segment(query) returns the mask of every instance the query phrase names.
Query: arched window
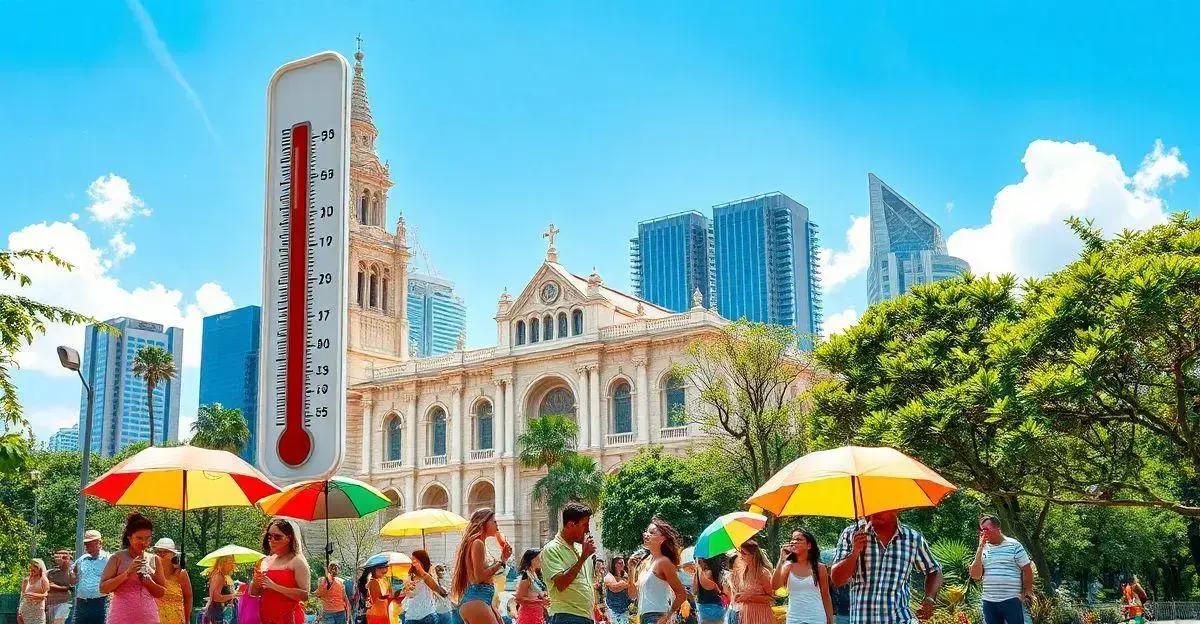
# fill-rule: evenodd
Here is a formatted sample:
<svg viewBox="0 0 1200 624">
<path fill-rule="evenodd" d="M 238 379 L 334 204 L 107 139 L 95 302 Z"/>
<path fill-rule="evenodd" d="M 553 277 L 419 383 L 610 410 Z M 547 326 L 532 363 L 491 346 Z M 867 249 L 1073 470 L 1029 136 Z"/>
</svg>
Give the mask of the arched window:
<svg viewBox="0 0 1200 624">
<path fill-rule="evenodd" d="M 402 426 L 401 419 L 397 416 L 393 415 L 388 421 L 386 428 L 386 446 L 385 461 L 399 461 L 402 457 Z"/>
<path fill-rule="evenodd" d="M 475 413 L 475 449 L 493 449 L 493 409 L 491 403 L 486 401 L 482 401 L 477 405 Z"/>
<path fill-rule="evenodd" d="M 535 318 L 531 320 L 529 325 L 530 329 L 530 342 L 535 343 L 539 341 L 539 320 Z"/>
<path fill-rule="evenodd" d="M 378 307 L 378 275 L 373 268 L 370 273 L 369 284 L 369 307 L 374 308 Z"/>
<path fill-rule="evenodd" d="M 681 377 L 672 376 L 667 379 L 665 390 L 666 427 L 678 427 L 686 424 L 685 396 L 684 381 Z"/>
<path fill-rule="evenodd" d="M 546 315 L 543 319 L 542 323 L 544 335 L 544 340 L 551 340 L 554 336 L 554 325 L 552 317 L 550 315 Z"/>
<path fill-rule="evenodd" d="M 582 310 L 577 309 L 572 312 L 572 335 L 578 335 L 583 333 L 583 315 Z"/>
<path fill-rule="evenodd" d="M 630 385 L 622 380 L 615 387 L 612 394 L 612 411 L 613 417 L 612 429 L 613 433 L 632 433 L 632 418 L 631 395 Z"/>
<path fill-rule="evenodd" d="M 389 279 L 388 277 L 389 273 L 385 270 L 382 281 L 381 298 L 382 308 L 384 312 L 387 312 L 389 307 L 388 303 L 389 289 Z"/>
<path fill-rule="evenodd" d="M 430 427 L 431 431 L 430 442 L 430 456 L 442 456 L 446 455 L 446 413 L 442 408 L 438 407 L 433 410 L 430 420 Z"/>
<path fill-rule="evenodd" d="M 436 509 L 449 510 L 449 497 L 445 488 L 439 484 L 429 487 L 422 496 L 420 508 L 425 509 Z"/>
<path fill-rule="evenodd" d="M 357 273 L 356 292 L 356 301 L 360 308 L 363 304 L 364 296 L 365 278 L 363 270 L 360 268 Z"/>
<path fill-rule="evenodd" d="M 573 416 L 575 412 L 575 401 L 573 395 L 570 390 L 564 387 L 560 387 L 552 390 L 543 397 L 539 406 L 538 415 L 540 417 L 553 414 Z"/>
<path fill-rule="evenodd" d="M 372 198 L 371 207 L 371 225 L 382 225 L 382 220 L 380 212 L 380 193 L 375 193 Z"/>
<path fill-rule="evenodd" d="M 561 338 L 568 337 L 568 320 L 565 312 L 561 312 L 558 314 L 557 331 L 557 335 Z"/>
<path fill-rule="evenodd" d="M 363 193 L 360 199 L 358 214 L 358 219 L 361 224 L 365 225 L 369 225 L 368 219 L 369 201 L 369 191 L 364 189 Z"/>
<path fill-rule="evenodd" d="M 524 320 L 518 320 L 516 324 L 516 345 L 521 345 L 525 344 L 526 338 L 526 328 Z"/>
</svg>

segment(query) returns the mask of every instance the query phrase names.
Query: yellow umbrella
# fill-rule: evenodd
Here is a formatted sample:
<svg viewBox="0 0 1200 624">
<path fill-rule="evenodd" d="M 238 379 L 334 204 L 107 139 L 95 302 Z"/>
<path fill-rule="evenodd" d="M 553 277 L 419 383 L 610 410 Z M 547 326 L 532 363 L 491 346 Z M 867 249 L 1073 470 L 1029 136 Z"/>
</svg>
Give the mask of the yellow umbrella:
<svg viewBox="0 0 1200 624">
<path fill-rule="evenodd" d="M 220 548 L 210 553 L 201 559 L 197 564 L 198 567 L 205 568 L 212 567 L 220 559 L 227 556 L 232 557 L 235 564 L 255 563 L 265 556 L 261 553 L 252 549 L 231 544 Z"/>
<path fill-rule="evenodd" d="M 420 509 L 402 514 L 388 522 L 380 531 L 380 535 L 392 537 L 414 536 L 421 535 L 424 549 L 426 534 L 461 530 L 467 527 L 468 521 L 460 515 L 445 510 L 435 509 Z"/>
<path fill-rule="evenodd" d="M 857 518 L 884 511 L 934 506 L 957 488 L 925 465 L 892 448 L 847 446 L 835 449 L 810 453 L 796 460 L 778 472 L 749 498 L 748 502 L 778 516 L 812 515 Z"/>
</svg>

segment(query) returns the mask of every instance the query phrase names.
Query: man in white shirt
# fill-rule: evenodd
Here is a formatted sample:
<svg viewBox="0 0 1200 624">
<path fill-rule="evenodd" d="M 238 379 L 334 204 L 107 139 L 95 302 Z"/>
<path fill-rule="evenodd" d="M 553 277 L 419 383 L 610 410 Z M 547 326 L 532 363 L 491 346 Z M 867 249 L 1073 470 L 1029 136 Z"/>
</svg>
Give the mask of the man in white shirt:
<svg viewBox="0 0 1200 624">
<path fill-rule="evenodd" d="M 107 596 L 101 593 L 99 588 L 102 573 L 108 561 L 110 554 L 102 550 L 102 538 L 100 532 L 95 530 L 87 530 L 84 535 L 85 552 L 74 563 L 73 570 L 76 580 L 76 601 L 73 619 L 73 624 L 104 624 L 107 604 Z"/>
<path fill-rule="evenodd" d="M 969 569 L 969 574 L 974 580 L 981 581 L 982 593 L 982 608 L 985 624 L 1024 624 L 1024 606 L 1032 596 L 1033 573 L 1031 561 L 1023 545 L 1002 533 L 999 520 L 995 516 L 984 515 L 979 522 L 979 544 L 973 561 Z"/>
</svg>

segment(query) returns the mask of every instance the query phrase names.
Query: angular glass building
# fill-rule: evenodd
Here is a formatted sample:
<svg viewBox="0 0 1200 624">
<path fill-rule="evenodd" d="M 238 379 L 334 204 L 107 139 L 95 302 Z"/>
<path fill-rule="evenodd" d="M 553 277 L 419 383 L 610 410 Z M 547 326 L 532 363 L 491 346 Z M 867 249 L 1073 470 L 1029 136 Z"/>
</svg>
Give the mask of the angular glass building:
<svg viewBox="0 0 1200 624">
<path fill-rule="evenodd" d="M 465 303 L 454 292 L 453 283 L 442 278 L 420 274 L 411 274 L 408 278 L 407 314 L 409 323 L 409 342 L 411 354 L 416 357 L 428 357 L 457 350 L 459 339 L 465 329 Z"/>
<path fill-rule="evenodd" d="M 819 229 L 810 219 L 808 208 L 784 194 L 776 192 L 713 206 L 714 258 L 718 312 L 728 319 L 742 319 L 794 327 L 801 348 L 812 349 L 814 336 L 819 335 L 822 323 L 822 307 L 818 253 Z"/>
<path fill-rule="evenodd" d="M 47 444 L 47 450 L 52 451 L 63 451 L 74 452 L 80 450 L 79 427 L 77 426 L 61 428 L 49 437 Z"/>
<path fill-rule="evenodd" d="M 934 221 L 872 173 L 868 174 L 870 206 L 870 262 L 868 274 L 868 300 L 870 304 L 896 297 L 921 284 L 926 284 L 956 276 L 968 270 L 969 266 L 966 261 L 948 254 L 942 230 Z"/>
<path fill-rule="evenodd" d="M 118 329 L 116 333 L 100 331 L 95 324 L 86 326 L 81 371 L 94 392 L 93 419 L 91 436 L 92 450 L 108 458 L 127 446 L 150 439 L 146 385 L 132 370 L 134 357 L 140 350 L 149 346 L 162 347 L 172 354 L 177 371 L 182 374 L 183 329 L 122 317 L 104 321 L 108 325 Z M 176 378 L 157 385 L 153 394 L 155 437 L 158 442 L 178 441 L 180 390 L 180 380 Z M 80 433 L 85 429 L 87 394 L 81 391 L 80 406 Z"/>
<path fill-rule="evenodd" d="M 702 294 L 703 307 L 710 308 L 715 294 L 715 282 L 713 258 L 713 234 L 711 221 L 698 212 L 692 211 L 662 217 L 638 223 L 638 235 L 630 241 L 631 280 L 636 296 L 674 312 L 683 312 L 692 307 L 693 294 L 697 289 Z"/>
<path fill-rule="evenodd" d="M 252 305 L 203 318 L 203 336 L 200 375 L 199 405 L 219 403 L 225 408 L 240 410 L 250 431 L 249 441 L 240 453 L 241 457 L 252 464 L 256 462 L 257 436 L 261 307 Z"/>
</svg>

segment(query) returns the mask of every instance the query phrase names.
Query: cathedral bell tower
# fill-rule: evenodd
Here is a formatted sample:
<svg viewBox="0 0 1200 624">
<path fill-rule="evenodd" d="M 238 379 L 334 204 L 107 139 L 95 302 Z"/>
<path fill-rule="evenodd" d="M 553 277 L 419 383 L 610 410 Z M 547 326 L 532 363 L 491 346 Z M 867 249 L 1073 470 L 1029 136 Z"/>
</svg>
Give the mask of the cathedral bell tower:
<svg viewBox="0 0 1200 624">
<path fill-rule="evenodd" d="M 348 350 L 348 383 L 353 384 L 369 379 L 372 370 L 401 362 L 409 358 L 407 307 L 407 262 L 410 255 L 406 242 L 404 219 L 400 217 L 393 232 L 386 229 L 388 191 L 392 184 L 388 165 L 380 161 L 376 148 L 378 131 L 373 122 L 367 95 L 362 61 L 364 57 L 359 38 L 359 49 L 355 55 L 351 100 L 350 173 L 350 211 Z"/>
</svg>

